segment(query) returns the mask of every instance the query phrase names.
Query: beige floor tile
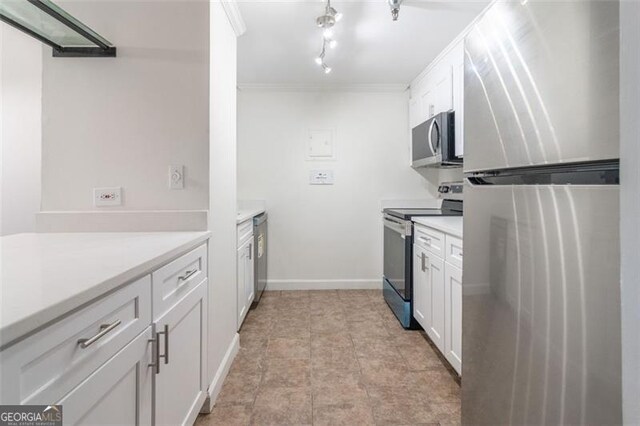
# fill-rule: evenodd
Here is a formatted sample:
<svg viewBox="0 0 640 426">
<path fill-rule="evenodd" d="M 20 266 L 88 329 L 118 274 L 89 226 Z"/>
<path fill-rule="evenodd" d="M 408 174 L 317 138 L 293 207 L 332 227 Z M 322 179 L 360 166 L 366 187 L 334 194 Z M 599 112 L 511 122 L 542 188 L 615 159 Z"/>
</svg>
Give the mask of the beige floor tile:
<svg viewBox="0 0 640 426">
<path fill-rule="evenodd" d="M 311 384 L 311 363 L 309 359 L 290 359 L 268 358 L 265 361 L 263 376 L 261 387 L 285 387 L 289 388 L 296 387 L 309 387 Z"/>
<path fill-rule="evenodd" d="M 346 347 L 323 347 L 313 346 L 311 352 L 311 366 L 313 370 L 324 369 L 329 369 L 353 371 L 359 371 L 360 367 L 354 351 L 352 348 Z"/>
<path fill-rule="evenodd" d="M 275 337 L 269 339 L 266 350 L 266 356 L 274 358 L 297 359 L 308 359 L 310 356 L 310 342 L 309 338 L 297 338 Z"/>
<path fill-rule="evenodd" d="M 398 350 L 402 356 L 407 367 L 411 370 L 424 370 L 438 368 L 445 368 L 440 359 L 433 349 L 428 345 L 402 345 L 398 346 Z"/>
<path fill-rule="evenodd" d="M 256 398 L 251 421 L 251 425 L 308 425 L 312 424 L 312 402 L 310 388 L 284 388 L 262 387 Z"/>
<path fill-rule="evenodd" d="M 264 356 L 258 356 L 251 352 L 247 352 L 241 349 L 236 356 L 232 364 L 229 374 L 240 373 L 256 374 L 262 372 L 263 366 L 262 368 Z"/>
<path fill-rule="evenodd" d="M 400 353 L 396 347 L 388 339 L 382 338 L 354 338 L 353 340 L 356 356 L 360 358 L 370 358 L 368 359 L 378 358 L 394 360 L 397 362 L 402 358 Z"/>
<path fill-rule="evenodd" d="M 241 372 L 235 372 L 228 375 L 224 382 L 222 389 L 216 401 L 216 405 L 220 406 L 225 405 L 251 404 L 253 403 L 261 381 L 261 374 Z"/>
<path fill-rule="evenodd" d="M 369 404 L 364 401 L 346 401 L 329 404 L 316 404 L 314 398 L 313 413 L 313 424 L 320 426 L 328 425 L 337 426 L 343 426 L 360 425 L 364 426 L 371 425 L 375 425 L 372 410 Z"/>
<path fill-rule="evenodd" d="M 345 330 L 336 332 L 334 330 L 331 332 L 318 332 L 312 331 L 311 338 L 311 348 L 348 348 L 352 349 L 353 345 L 351 335 Z"/>
<path fill-rule="evenodd" d="M 242 405 L 235 405 L 215 406 L 210 414 L 203 414 L 199 415 L 195 423 L 195 426 L 245 426 L 249 425 L 252 411 L 252 404 L 244 404 Z"/>
<path fill-rule="evenodd" d="M 311 380 L 314 406 L 318 405 L 336 404 L 344 402 L 356 402 L 369 403 L 368 394 L 358 371 L 330 370 L 322 369 L 324 370 L 312 370 L 312 378 Z"/>
<path fill-rule="evenodd" d="M 249 312 L 240 333 L 240 350 L 235 359 L 212 414 L 198 417 L 198 425 L 282 425 L 329 424 L 368 425 L 412 425 L 445 424 L 456 425 L 460 423 L 460 389 L 425 338 L 424 332 L 404 330 L 388 307 L 380 291 L 344 291 L 272 292 L 262 299 L 259 306 Z"/>
</svg>

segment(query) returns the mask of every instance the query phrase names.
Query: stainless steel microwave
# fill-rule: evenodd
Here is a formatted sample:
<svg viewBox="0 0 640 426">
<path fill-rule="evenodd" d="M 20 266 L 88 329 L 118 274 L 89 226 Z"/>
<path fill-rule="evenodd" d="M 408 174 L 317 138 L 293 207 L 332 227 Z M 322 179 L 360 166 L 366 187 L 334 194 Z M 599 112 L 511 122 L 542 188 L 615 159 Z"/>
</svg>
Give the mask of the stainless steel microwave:
<svg viewBox="0 0 640 426">
<path fill-rule="evenodd" d="M 454 112 L 450 111 L 437 114 L 421 124 L 412 129 L 412 167 L 416 168 L 423 167 L 454 167 L 462 165 L 462 158 L 456 156 L 455 147 Z"/>
</svg>

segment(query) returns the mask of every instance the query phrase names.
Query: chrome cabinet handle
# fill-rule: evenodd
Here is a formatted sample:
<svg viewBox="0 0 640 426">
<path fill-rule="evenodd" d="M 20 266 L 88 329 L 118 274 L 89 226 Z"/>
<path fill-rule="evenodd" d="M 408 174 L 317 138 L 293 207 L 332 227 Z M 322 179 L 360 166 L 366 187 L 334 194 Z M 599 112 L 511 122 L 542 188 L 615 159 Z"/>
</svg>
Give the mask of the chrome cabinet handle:
<svg viewBox="0 0 640 426">
<path fill-rule="evenodd" d="M 82 338 L 77 341 L 78 345 L 83 349 L 90 346 L 110 332 L 121 324 L 121 320 L 117 320 L 111 324 L 104 324 L 100 325 L 100 332 L 90 338 Z"/>
<path fill-rule="evenodd" d="M 155 368 L 155 374 L 160 374 L 160 358 L 164 359 L 164 364 L 168 364 L 169 360 L 169 328 L 168 324 L 164 324 L 164 330 L 160 332 L 156 332 L 155 338 L 149 339 L 149 343 L 150 342 L 154 343 L 155 361 L 148 365 Z M 164 336 L 164 354 L 160 354 L 160 336 L 162 333 Z"/>
<path fill-rule="evenodd" d="M 161 335 L 160 334 L 164 335 L 164 354 L 162 355 L 158 354 L 158 362 L 160 358 L 164 358 L 164 364 L 168 364 L 169 362 L 169 325 L 165 324 L 162 332 L 157 332 L 157 335 Z M 158 338 L 158 344 L 159 342 L 159 336 Z"/>
<path fill-rule="evenodd" d="M 248 247 L 249 255 L 249 260 L 253 259 L 252 258 L 252 245 L 251 243 Z"/>
<path fill-rule="evenodd" d="M 431 238 L 428 238 L 426 237 L 421 236 L 419 237 L 426 245 L 431 246 L 431 240 L 432 242 Z"/>
<path fill-rule="evenodd" d="M 183 275 L 178 277 L 178 281 L 185 281 L 187 280 L 196 273 L 198 272 L 198 269 L 193 269 L 195 270 L 189 270 Z"/>
<path fill-rule="evenodd" d="M 426 270 L 426 257 L 424 253 L 422 253 L 421 258 L 421 268 L 422 272 L 425 272 Z"/>
<path fill-rule="evenodd" d="M 154 338 L 148 339 L 148 342 L 151 342 L 153 346 L 154 357 L 154 361 L 148 364 L 149 367 L 154 367 L 155 369 L 155 374 L 159 374 L 160 373 L 159 352 L 159 344 L 157 336 Z"/>
</svg>

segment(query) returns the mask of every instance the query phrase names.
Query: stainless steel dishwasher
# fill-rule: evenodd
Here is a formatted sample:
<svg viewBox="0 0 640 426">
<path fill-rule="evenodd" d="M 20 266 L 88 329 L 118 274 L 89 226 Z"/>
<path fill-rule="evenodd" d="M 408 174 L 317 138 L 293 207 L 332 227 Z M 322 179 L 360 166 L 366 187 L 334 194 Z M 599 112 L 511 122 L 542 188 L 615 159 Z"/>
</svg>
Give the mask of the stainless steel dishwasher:
<svg viewBox="0 0 640 426">
<path fill-rule="evenodd" d="M 260 300 L 262 294 L 266 287 L 267 281 L 267 235 L 268 227 L 267 214 L 265 213 L 253 218 L 253 231 L 255 240 L 253 257 L 254 261 L 254 300 L 252 304 L 252 308 L 256 307 Z"/>
</svg>

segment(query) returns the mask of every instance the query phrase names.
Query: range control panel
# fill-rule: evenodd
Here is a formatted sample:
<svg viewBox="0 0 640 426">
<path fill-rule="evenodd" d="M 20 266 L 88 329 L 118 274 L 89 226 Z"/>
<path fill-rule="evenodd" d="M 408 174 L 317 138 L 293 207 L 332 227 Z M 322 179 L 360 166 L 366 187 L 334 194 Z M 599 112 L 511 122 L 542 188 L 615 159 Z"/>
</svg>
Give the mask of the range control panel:
<svg viewBox="0 0 640 426">
<path fill-rule="evenodd" d="M 447 199 L 462 200 L 463 190 L 464 185 L 463 182 L 444 182 L 440 184 L 438 190 L 440 198 Z"/>
</svg>

